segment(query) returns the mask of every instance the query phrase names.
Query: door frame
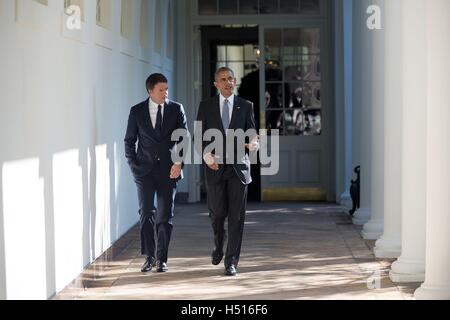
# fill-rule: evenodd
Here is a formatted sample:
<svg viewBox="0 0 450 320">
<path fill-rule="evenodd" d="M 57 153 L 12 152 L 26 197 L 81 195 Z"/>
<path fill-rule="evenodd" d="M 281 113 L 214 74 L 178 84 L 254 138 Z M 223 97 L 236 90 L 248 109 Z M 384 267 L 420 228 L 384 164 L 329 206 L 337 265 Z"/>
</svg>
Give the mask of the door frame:
<svg viewBox="0 0 450 320">
<path fill-rule="evenodd" d="M 326 19 L 306 19 L 303 21 L 276 21 L 259 25 L 259 37 L 260 47 L 264 49 L 265 43 L 264 35 L 266 29 L 281 28 L 320 28 L 320 38 L 321 84 L 322 119 L 326 120 L 322 124 L 322 135 L 325 135 L 325 140 L 328 147 L 324 150 L 323 158 L 328 160 L 325 164 L 323 182 L 325 190 L 317 188 L 283 188 L 279 190 L 267 190 L 270 194 L 264 198 L 267 200 L 275 200 L 278 198 L 293 200 L 324 200 L 328 202 L 336 201 L 335 178 L 336 180 L 335 151 L 335 146 L 336 142 L 334 138 L 336 134 L 335 119 L 336 119 L 335 106 L 333 102 L 334 90 L 334 75 L 333 68 L 334 52 L 332 42 L 332 35 L 330 26 L 332 21 Z M 265 99 L 264 95 L 260 95 L 260 124 L 265 123 Z M 260 92 L 265 92 L 265 71 L 260 67 Z M 265 50 L 261 50 L 261 54 L 259 64 L 264 66 L 265 56 Z M 262 176 L 261 181 L 261 188 L 264 192 L 264 180 Z M 305 140 L 312 137 L 297 137 Z"/>
<path fill-rule="evenodd" d="M 324 47 L 327 53 L 326 58 L 330 67 L 327 77 L 331 79 L 328 92 L 330 101 L 333 101 L 335 86 L 333 79 L 335 79 L 333 66 L 334 60 L 334 38 L 335 34 L 332 27 L 334 23 L 334 11 L 340 8 L 333 3 L 338 0 L 321 0 L 321 15 L 242 15 L 200 16 L 198 12 L 197 1 L 183 1 L 177 2 L 177 28 L 178 32 L 177 39 L 177 79 L 187 79 L 185 80 L 177 80 L 177 95 L 179 100 L 188 102 L 189 108 L 186 110 L 191 119 L 195 118 L 201 98 L 202 76 L 201 66 L 202 54 L 200 46 L 201 40 L 199 26 L 239 24 L 245 25 L 254 24 L 263 27 L 281 25 L 278 21 L 282 20 L 282 26 L 297 25 L 300 19 L 304 23 L 321 21 L 325 32 L 325 42 Z M 336 104 L 332 103 L 329 110 L 329 122 L 328 127 L 331 133 L 328 138 L 330 147 L 328 160 L 329 174 L 329 187 L 327 191 L 327 201 L 336 201 L 336 171 L 342 168 L 336 168 L 336 134 L 336 116 L 335 112 Z M 199 181 L 201 166 L 189 166 L 187 190 L 189 190 L 189 202 L 200 202 L 200 188 Z M 191 89 L 194 84 L 194 90 Z"/>
</svg>

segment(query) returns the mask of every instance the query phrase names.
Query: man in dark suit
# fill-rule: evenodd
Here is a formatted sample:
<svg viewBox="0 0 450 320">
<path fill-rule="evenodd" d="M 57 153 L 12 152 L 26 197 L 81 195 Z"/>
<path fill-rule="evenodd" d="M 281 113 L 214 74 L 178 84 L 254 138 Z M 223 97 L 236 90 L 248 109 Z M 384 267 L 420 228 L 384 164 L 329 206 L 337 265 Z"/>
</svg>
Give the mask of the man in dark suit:
<svg viewBox="0 0 450 320">
<path fill-rule="evenodd" d="M 173 225 L 172 223 L 177 181 L 182 180 L 182 162 L 173 163 L 171 155 L 176 152 L 177 144 L 188 137 L 187 122 L 184 110 L 181 104 L 168 100 L 168 80 L 164 75 L 156 73 L 149 76 L 146 82 L 146 87 L 149 95 L 148 99 L 131 108 L 125 139 L 125 155 L 134 177 L 138 191 L 140 222 L 141 254 L 146 255 L 146 260 L 141 269 L 142 272 L 149 272 L 156 264 L 158 272 L 167 272 L 168 249 Z M 171 134 L 178 129 L 185 129 L 186 137 L 182 137 L 179 141 L 171 141 Z M 157 250 L 155 254 L 155 230 L 157 238 Z M 155 193 L 158 201 L 155 207 Z"/>
<path fill-rule="evenodd" d="M 203 157 L 205 165 L 205 174 L 208 205 L 214 236 L 215 247 L 212 253 L 212 265 L 218 265 L 224 256 L 223 247 L 225 234 L 224 223 L 228 216 L 228 242 L 224 261 L 225 267 L 225 275 L 233 276 L 237 274 L 236 270 L 239 260 L 243 233 L 247 196 L 247 186 L 251 183 L 250 166 L 248 151 L 256 151 L 258 147 L 252 103 L 233 94 L 236 83 L 234 73 L 230 68 L 222 67 L 216 71 L 214 84 L 221 94 L 201 103 L 198 110 L 196 131 L 201 123 L 202 135 L 206 131 L 212 129 L 220 130 L 225 143 L 227 135 L 225 131 L 229 129 L 254 130 L 254 134 L 247 139 L 249 143 L 245 145 L 246 151 L 244 157 L 236 157 L 237 152 L 234 152 L 235 157 L 231 158 L 227 156 L 225 144 L 221 155 L 215 149 L 212 153 L 204 152 L 208 142 L 203 141 L 201 150 L 197 150 Z M 234 150 L 239 147 L 235 145 Z M 196 133 L 195 137 L 200 136 Z"/>
</svg>

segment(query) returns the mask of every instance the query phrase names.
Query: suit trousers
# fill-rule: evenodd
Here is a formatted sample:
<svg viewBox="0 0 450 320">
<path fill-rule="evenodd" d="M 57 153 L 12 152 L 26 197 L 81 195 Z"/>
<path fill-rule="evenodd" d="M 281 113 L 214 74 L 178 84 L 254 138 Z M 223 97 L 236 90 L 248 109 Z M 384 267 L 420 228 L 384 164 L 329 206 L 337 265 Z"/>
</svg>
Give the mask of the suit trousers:
<svg viewBox="0 0 450 320">
<path fill-rule="evenodd" d="M 140 225 L 141 254 L 150 257 L 155 258 L 155 249 L 157 247 L 156 258 L 162 262 L 167 262 L 168 256 L 168 250 L 173 226 L 174 208 L 174 201 L 176 193 L 176 181 L 169 179 L 169 177 L 162 177 L 159 171 L 153 171 L 149 174 L 143 177 L 135 178 L 138 194 L 139 203 Z M 155 245 L 155 230 L 156 232 L 157 243 Z M 156 206 L 155 203 L 155 194 L 156 196 Z"/>
<path fill-rule="evenodd" d="M 207 198 L 211 221 L 214 234 L 215 249 L 223 253 L 223 248 L 225 232 L 224 226 L 226 217 L 228 219 L 228 242 L 224 262 L 226 268 L 233 264 L 237 267 L 240 255 L 245 217 L 247 197 L 247 185 L 243 184 L 236 174 L 232 165 L 226 165 L 219 183 L 211 184 L 207 184 Z"/>
</svg>

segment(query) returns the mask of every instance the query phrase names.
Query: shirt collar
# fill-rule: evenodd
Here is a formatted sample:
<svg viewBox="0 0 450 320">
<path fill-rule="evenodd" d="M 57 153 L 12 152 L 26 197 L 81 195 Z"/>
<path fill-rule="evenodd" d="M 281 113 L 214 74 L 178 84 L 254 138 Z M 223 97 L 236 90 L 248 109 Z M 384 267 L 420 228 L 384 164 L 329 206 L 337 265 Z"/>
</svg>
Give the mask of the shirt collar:
<svg viewBox="0 0 450 320">
<path fill-rule="evenodd" d="M 229 106 L 232 107 L 234 103 L 234 96 L 236 95 L 232 94 L 230 97 L 226 98 L 221 94 L 220 95 L 220 105 L 222 106 L 225 100 L 228 100 L 229 102 Z"/>
<path fill-rule="evenodd" d="M 150 98 L 149 99 L 149 103 L 150 107 L 153 107 L 157 109 L 158 108 L 158 104 L 155 102 Z M 162 109 L 164 109 L 164 104 L 167 103 L 167 99 L 162 105 L 161 103 Z"/>
</svg>

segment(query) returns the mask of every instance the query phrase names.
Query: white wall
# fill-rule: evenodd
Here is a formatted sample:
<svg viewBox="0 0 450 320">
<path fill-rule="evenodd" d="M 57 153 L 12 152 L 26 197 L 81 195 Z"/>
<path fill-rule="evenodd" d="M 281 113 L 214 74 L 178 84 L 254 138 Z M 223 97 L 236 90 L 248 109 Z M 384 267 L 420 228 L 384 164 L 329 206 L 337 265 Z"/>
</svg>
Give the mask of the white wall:
<svg viewBox="0 0 450 320">
<path fill-rule="evenodd" d="M 111 32 L 95 25 L 95 1 L 85 0 L 85 20 L 80 31 L 69 31 L 65 27 L 67 16 L 63 14 L 63 0 L 49 0 L 48 8 L 32 0 L 9 0 L 0 2 L 0 147 L 0 299 L 46 299 L 62 289 L 89 264 L 138 221 L 136 189 L 124 156 L 123 139 L 130 107 L 146 98 L 145 79 L 152 72 L 164 72 L 171 82 L 171 90 L 174 90 L 173 61 L 165 57 L 167 19 L 163 19 L 162 54 L 155 54 L 152 49 L 155 0 L 150 0 L 149 49 L 144 49 L 139 46 L 140 0 L 133 0 L 133 35 L 129 41 L 120 37 L 120 0 L 113 0 L 112 20 L 113 24 Z M 160 13 L 166 15 L 169 0 L 162 0 Z"/>
</svg>

